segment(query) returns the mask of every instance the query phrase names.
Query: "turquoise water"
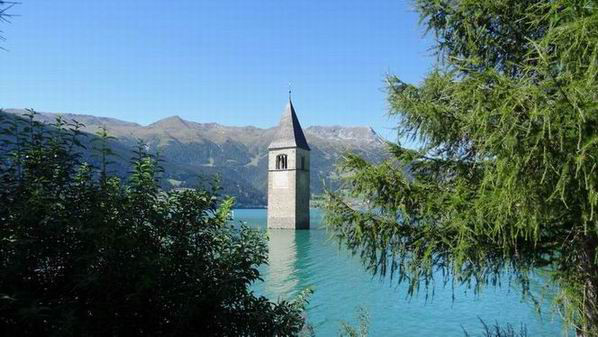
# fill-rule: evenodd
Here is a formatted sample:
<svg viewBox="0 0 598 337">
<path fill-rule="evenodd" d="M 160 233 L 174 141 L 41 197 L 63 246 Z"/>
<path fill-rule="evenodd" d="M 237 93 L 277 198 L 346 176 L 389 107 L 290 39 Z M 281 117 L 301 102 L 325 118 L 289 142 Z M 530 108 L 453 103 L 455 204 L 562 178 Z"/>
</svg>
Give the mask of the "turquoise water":
<svg viewBox="0 0 598 337">
<path fill-rule="evenodd" d="M 436 286 L 433 298 L 426 299 L 423 293 L 411 299 L 406 296 L 406 288 L 392 283 L 387 279 L 382 280 L 365 272 L 358 258 L 350 256 L 348 252 L 339 248 L 338 244 L 329 238 L 329 234 L 321 226 L 321 211 L 312 209 L 311 231 L 269 230 L 269 265 L 262 268 L 263 281 L 254 285 L 255 292 L 273 299 L 290 299 L 303 289 L 311 286 L 314 290 L 307 311 L 307 319 L 313 326 L 317 336 L 337 336 L 341 321 L 354 322 L 358 306 L 365 308 L 370 316 L 370 336 L 431 337 L 464 336 L 463 328 L 476 337 L 481 330 L 480 318 L 489 323 L 498 322 L 502 325 L 508 323 L 518 328 L 522 323 L 526 324 L 529 337 L 562 336 L 561 320 L 551 313 L 547 306 L 540 318 L 531 304 L 522 301 L 520 292 L 513 288 L 486 288 L 479 297 L 463 287 L 456 289 L 454 301 L 450 287 Z M 234 210 L 235 221 L 241 221 L 258 228 L 265 228 L 267 210 L 261 209 Z"/>
</svg>

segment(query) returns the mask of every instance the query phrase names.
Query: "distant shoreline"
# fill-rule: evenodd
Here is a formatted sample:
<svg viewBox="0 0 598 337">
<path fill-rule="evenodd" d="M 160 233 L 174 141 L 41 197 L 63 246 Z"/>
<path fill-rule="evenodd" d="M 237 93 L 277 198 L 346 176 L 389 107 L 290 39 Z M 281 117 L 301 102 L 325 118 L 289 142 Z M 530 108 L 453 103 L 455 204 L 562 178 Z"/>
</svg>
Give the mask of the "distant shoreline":
<svg viewBox="0 0 598 337">
<path fill-rule="evenodd" d="M 232 208 L 235 209 L 267 209 L 267 206 L 260 205 L 256 206 L 248 205 L 239 205 L 241 206 L 234 205 L 236 206 Z"/>
<path fill-rule="evenodd" d="M 233 207 L 233 210 L 237 209 L 241 210 L 242 209 L 267 209 L 267 206 L 258 206 L 244 205 L 240 205 L 242 206 L 237 206 Z M 321 207 L 320 207 L 312 205 L 311 204 L 310 209 L 321 209 Z"/>
</svg>

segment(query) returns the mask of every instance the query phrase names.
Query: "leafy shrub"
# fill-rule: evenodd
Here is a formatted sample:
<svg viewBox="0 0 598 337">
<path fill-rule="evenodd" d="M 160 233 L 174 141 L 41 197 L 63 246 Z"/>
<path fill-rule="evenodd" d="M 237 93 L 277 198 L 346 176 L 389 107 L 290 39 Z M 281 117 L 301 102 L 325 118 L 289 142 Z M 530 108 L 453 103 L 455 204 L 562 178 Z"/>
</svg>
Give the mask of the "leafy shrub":
<svg viewBox="0 0 598 337">
<path fill-rule="evenodd" d="M 216 186 L 163 193 L 158 184 L 160 173 L 158 161 L 140 146 L 132 165 L 131 176 L 126 184 L 108 173 L 110 152 L 105 131 L 96 139 L 95 150 L 100 164 L 95 167 L 80 160 L 83 147 L 78 124 L 57 120 L 52 126 L 37 123 L 32 112 L 27 119 L 3 117 L 0 151 L 0 336 L 284 336 L 295 335 L 303 327 L 302 308 L 304 301 L 274 303 L 251 292 L 248 285 L 260 278 L 258 266 L 267 262 L 267 247 L 263 233 L 244 227 L 237 229 L 229 224 L 233 200 L 219 198 Z"/>
</svg>

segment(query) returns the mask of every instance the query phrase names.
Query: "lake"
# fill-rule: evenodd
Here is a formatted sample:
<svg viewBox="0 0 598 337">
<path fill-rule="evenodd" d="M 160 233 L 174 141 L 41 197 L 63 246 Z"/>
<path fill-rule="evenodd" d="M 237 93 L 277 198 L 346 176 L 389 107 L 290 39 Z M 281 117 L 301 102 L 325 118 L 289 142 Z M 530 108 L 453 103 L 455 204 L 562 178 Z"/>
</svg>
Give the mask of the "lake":
<svg viewBox="0 0 598 337">
<path fill-rule="evenodd" d="M 383 280 L 366 272 L 357 257 L 352 257 L 346 250 L 340 249 L 337 242 L 332 240 L 322 225 L 322 214 L 320 210 L 311 209 L 311 230 L 296 231 L 288 230 L 269 230 L 269 266 L 263 266 L 261 270 L 264 281 L 253 286 L 256 293 L 265 295 L 271 299 L 290 299 L 303 289 L 310 287 L 316 292 L 311 297 L 307 312 L 308 322 L 313 325 L 317 336 L 337 336 L 341 321 L 355 322 L 357 308 L 362 307 L 368 311 L 370 318 L 370 336 L 431 337 L 464 336 L 463 328 L 474 336 L 481 336 L 481 319 L 489 323 L 498 322 L 502 325 L 509 323 L 518 328 L 525 323 L 530 337 L 562 336 L 562 325 L 559 317 L 552 314 L 548 304 L 544 307 L 541 319 L 532 305 L 522 300 L 520 292 L 514 288 L 486 288 L 479 297 L 466 288 L 456 288 L 454 301 L 450 287 L 436 286 L 434 297 L 427 300 L 423 293 L 413 298 L 406 297 L 406 286 L 398 286 L 387 278 Z M 266 209 L 239 209 L 234 211 L 235 222 L 242 221 L 255 228 L 266 228 Z"/>
</svg>

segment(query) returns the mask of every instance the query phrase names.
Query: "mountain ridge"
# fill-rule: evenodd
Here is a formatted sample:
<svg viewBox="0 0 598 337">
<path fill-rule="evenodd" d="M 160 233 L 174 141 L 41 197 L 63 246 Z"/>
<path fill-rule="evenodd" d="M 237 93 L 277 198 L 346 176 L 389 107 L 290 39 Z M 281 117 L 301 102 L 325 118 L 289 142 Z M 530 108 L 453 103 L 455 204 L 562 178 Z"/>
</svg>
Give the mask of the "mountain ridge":
<svg viewBox="0 0 598 337">
<path fill-rule="evenodd" d="M 202 123 L 185 120 L 176 114 L 145 125 L 113 118 L 67 113 L 39 112 L 36 118 L 44 122 L 53 122 L 58 115 L 84 124 L 83 131 L 93 135 L 103 127 L 124 147 L 132 151 L 141 139 L 151 152 L 160 154 L 165 163 L 164 188 L 174 188 L 191 187 L 198 183 L 198 177 L 217 174 L 222 177 L 224 193 L 236 197 L 239 205 L 243 207 L 254 207 L 266 205 L 267 175 L 267 148 L 275 136 L 277 127 L 261 128 L 249 125 L 245 126 L 228 126 L 215 123 Z M 334 126 L 311 126 L 302 129 L 312 150 L 311 171 L 312 193 L 319 194 L 323 192 L 324 186 L 333 187 L 337 186 L 335 167 L 337 162 L 345 152 L 349 151 L 357 153 L 369 160 L 378 161 L 386 158 L 385 145 L 386 141 L 371 128 L 366 126 L 348 127 Z M 5 109 L 4 112 L 18 116 L 26 111 L 21 109 Z"/>
</svg>

